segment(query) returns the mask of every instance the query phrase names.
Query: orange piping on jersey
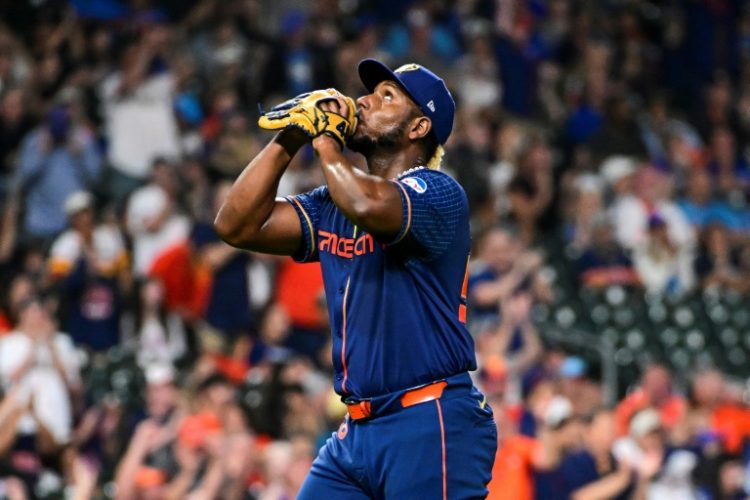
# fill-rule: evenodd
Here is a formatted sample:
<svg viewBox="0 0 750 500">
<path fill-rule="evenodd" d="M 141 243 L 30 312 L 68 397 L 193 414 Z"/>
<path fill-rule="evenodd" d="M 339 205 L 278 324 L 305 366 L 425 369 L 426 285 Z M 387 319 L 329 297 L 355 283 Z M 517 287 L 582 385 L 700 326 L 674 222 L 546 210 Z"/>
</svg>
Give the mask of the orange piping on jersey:
<svg viewBox="0 0 750 500">
<path fill-rule="evenodd" d="M 441 404 L 439 399 L 435 400 L 438 412 L 439 421 L 441 437 L 442 463 L 442 472 L 443 500 L 447 500 L 447 465 L 446 454 L 445 433 L 442 412 Z"/>
<path fill-rule="evenodd" d="M 461 298 L 463 301 L 467 301 L 468 282 L 469 276 L 469 267 L 470 255 L 467 259 L 465 274 L 462 286 L 461 294 Z M 459 322 L 466 323 L 467 308 L 466 304 L 461 303 L 459 305 L 458 312 Z"/>
<path fill-rule="evenodd" d="M 461 298 L 465 300 L 467 299 L 468 284 L 469 274 L 469 261 L 470 257 L 467 257 L 467 262 L 465 272 L 465 274 L 462 286 L 461 294 Z"/>
<path fill-rule="evenodd" d="M 315 234 L 313 226 L 309 217 L 306 211 L 300 202 L 294 197 L 289 197 L 288 199 L 292 200 L 299 208 L 303 214 L 306 222 L 308 226 L 310 234 L 310 246 L 311 244 L 310 256 L 314 255 L 315 249 Z"/>
<path fill-rule="evenodd" d="M 344 374 L 342 382 L 342 392 L 346 393 L 346 384 L 348 377 L 348 372 L 345 358 L 346 342 L 346 306 L 350 281 L 350 276 L 347 281 L 344 293 L 342 309 L 342 339 L 341 360 Z"/>
<path fill-rule="evenodd" d="M 407 205 L 407 220 L 406 227 L 403 233 L 399 239 L 394 242 L 394 244 L 400 242 L 408 233 L 410 229 L 411 222 L 412 216 L 412 208 L 410 198 L 406 190 L 399 182 L 394 183 L 400 188 L 404 195 Z"/>
</svg>

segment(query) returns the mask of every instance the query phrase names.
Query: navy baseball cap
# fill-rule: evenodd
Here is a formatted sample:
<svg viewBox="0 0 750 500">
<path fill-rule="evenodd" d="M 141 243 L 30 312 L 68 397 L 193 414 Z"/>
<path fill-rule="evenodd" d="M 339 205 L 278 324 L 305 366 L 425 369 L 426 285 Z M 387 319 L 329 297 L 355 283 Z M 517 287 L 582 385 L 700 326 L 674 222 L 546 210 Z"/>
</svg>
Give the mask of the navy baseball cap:
<svg viewBox="0 0 750 500">
<path fill-rule="evenodd" d="M 361 80 L 369 92 L 373 92 L 376 86 L 381 82 L 387 80 L 395 81 L 419 107 L 425 115 L 431 119 L 432 128 L 439 143 L 444 144 L 450 135 L 453 125 L 455 110 L 455 103 L 444 81 L 431 71 L 417 64 L 405 64 L 394 71 L 381 62 L 374 59 L 363 59 L 358 66 L 358 72 Z"/>
</svg>

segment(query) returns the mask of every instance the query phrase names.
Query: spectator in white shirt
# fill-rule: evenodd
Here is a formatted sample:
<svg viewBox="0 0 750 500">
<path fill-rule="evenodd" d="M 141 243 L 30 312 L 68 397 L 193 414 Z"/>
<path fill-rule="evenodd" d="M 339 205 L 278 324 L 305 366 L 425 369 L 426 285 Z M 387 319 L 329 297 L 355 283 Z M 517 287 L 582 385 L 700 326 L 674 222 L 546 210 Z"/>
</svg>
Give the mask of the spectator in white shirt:
<svg viewBox="0 0 750 500">
<path fill-rule="evenodd" d="M 166 64 L 165 52 L 169 36 L 168 28 L 161 26 L 153 26 L 138 41 L 126 48 L 121 59 L 121 68 L 105 79 L 100 88 L 107 134 L 110 141 L 108 158 L 112 168 L 108 189 L 115 199 L 121 200 L 133 189 L 149 177 L 151 167 L 155 157 L 162 156 L 173 158 L 179 157 L 180 149 L 178 129 L 173 107 L 174 93 L 173 75 Z"/>
<path fill-rule="evenodd" d="M 35 296 L 17 305 L 18 322 L 14 331 L 0 339 L 0 376 L 6 389 L 18 387 L 20 399 L 28 401 L 34 412 L 30 412 L 19 420 L 18 429 L 21 434 L 36 434 L 38 438 L 51 440 L 47 447 L 63 446 L 71 437 L 73 413 L 73 397 L 79 392 L 80 380 L 78 357 L 74 346 L 69 336 L 57 331 L 50 314 Z"/>
<path fill-rule="evenodd" d="M 136 277 L 144 277 L 148 274 L 154 261 L 165 251 L 185 241 L 189 234 L 190 223 L 187 217 L 176 210 L 175 203 L 177 188 L 174 169 L 165 159 L 158 159 L 154 162 L 152 182 L 134 191 L 128 202 L 126 217 L 127 228 L 133 239 L 133 269 Z"/>
</svg>

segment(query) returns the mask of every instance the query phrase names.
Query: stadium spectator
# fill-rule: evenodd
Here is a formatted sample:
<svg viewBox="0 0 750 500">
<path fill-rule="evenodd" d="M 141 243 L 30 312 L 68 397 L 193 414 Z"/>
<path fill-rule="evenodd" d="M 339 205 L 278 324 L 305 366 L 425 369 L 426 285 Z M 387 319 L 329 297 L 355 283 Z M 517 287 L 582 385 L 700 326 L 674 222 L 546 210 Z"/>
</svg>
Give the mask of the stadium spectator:
<svg viewBox="0 0 750 500">
<path fill-rule="evenodd" d="M 115 478 L 116 498 L 157 498 L 165 493 L 176 466 L 176 460 L 170 444 L 176 439 L 178 426 L 183 417 L 183 412 L 178 405 L 178 396 L 174 378 L 174 371 L 171 365 L 152 364 L 145 371 L 147 385 L 146 392 L 146 418 L 136 427 L 127 449 L 119 465 Z"/>
<path fill-rule="evenodd" d="M 701 229 L 710 224 L 721 224 L 732 230 L 741 230 L 741 219 L 739 213 L 733 210 L 729 204 L 724 201 L 715 198 L 710 173 L 702 168 L 694 168 L 688 173 L 685 196 L 679 203 L 680 208 L 691 224 Z"/>
<path fill-rule="evenodd" d="M 685 399 L 675 392 L 672 386 L 672 377 L 668 369 L 662 365 L 654 364 L 644 369 L 638 388 L 620 402 L 615 412 L 618 436 L 626 434 L 630 420 L 636 412 L 646 408 L 654 408 L 659 412 L 661 419 L 661 424 L 668 430 L 673 428 L 680 423 L 685 416 L 687 408 Z"/>
<path fill-rule="evenodd" d="M 59 474 L 63 450 L 72 437 L 74 410 L 81 388 L 78 358 L 72 340 L 66 335 L 56 331 L 53 319 L 37 297 L 32 297 L 15 306 L 18 320 L 14 331 L 0 339 L 0 374 L 4 389 L 17 403 L 16 409 L 22 413 L 11 413 L 11 421 L 4 423 L 8 425 L 6 439 L 10 439 L 10 446 L 6 455 L 13 468 L 23 481 L 27 492 L 37 492 L 45 476 Z"/>
<path fill-rule="evenodd" d="M 750 290 L 747 272 L 740 267 L 740 259 L 739 252 L 734 250 L 730 242 L 730 235 L 728 229 L 723 225 L 717 223 L 708 225 L 703 231 L 694 265 L 696 276 L 704 289 L 723 289 L 734 290 L 740 293 L 745 293 Z"/>
<path fill-rule="evenodd" d="M 539 272 L 542 262 L 541 255 L 532 251 L 524 251 L 523 247 L 512 232 L 504 228 L 492 228 L 483 236 L 478 244 L 479 249 L 477 259 L 471 268 L 468 286 L 468 297 L 473 307 L 469 322 L 471 331 L 477 333 L 502 320 L 497 306 L 516 292 L 523 291 L 531 293 L 533 299 L 545 300 L 549 298 L 550 292 L 548 285 L 541 276 Z"/>
<path fill-rule="evenodd" d="M 101 158 L 91 133 L 73 121 L 67 107 L 57 106 L 47 113 L 44 124 L 30 132 L 23 140 L 13 183 L 15 191 L 24 193 L 24 218 L 21 227 L 21 237 L 27 241 L 41 241 L 49 244 L 54 237 L 66 227 L 67 223 L 63 206 L 68 196 L 79 190 L 86 190 L 93 186 L 101 170 Z"/>
<path fill-rule="evenodd" d="M 108 157 L 110 165 L 107 182 L 108 193 L 117 201 L 121 201 L 131 192 L 148 179 L 151 174 L 155 159 L 159 157 L 176 158 L 181 154 L 176 121 L 173 111 L 174 85 L 173 77 L 168 65 L 169 27 L 159 25 L 146 28 L 139 40 L 131 43 L 124 48 L 120 60 L 120 67 L 103 81 L 100 88 L 106 131 L 111 141 L 108 148 Z"/>
<path fill-rule="evenodd" d="M 184 242 L 188 238 L 190 224 L 188 219 L 181 213 L 176 205 L 179 188 L 174 168 L 166 159 L 161 158 L 156 160 L 152 166 L 152 179 L 150 183 L 134 191 L 128 201 L 126 216 L 127 229 L 133 240 L 133 267 L 135 276 L 141 278 L 149 274 L 157 259 L 169 250 Z"/>
<path fill-rule="evenodd" d="M 583 253 L 578 261 L 578 278 L 581 285 L 594 289 L 602 288 L 612 285 L 634 286 L 640 283 L 630 258 L 614 239 L 614 229 L 610 220 L 604 214 L 598 214 L 591 223 L 591 241 L 590 246 L 584 248 Z"/>
<path fill-rule="evenodd" d="M 695 279 L 692 263 L 694 254 L 687 248 L 679 246 L 672 241 L 668 233 L 667 223 L 658 213 L 649 217 L 647 239 L 635 248 L 633 258 L 634 264 L 639 280 L 644 286 L 647 293 L 655 295 L 670 295 L 677 296 L 685 294 L 690 291 L 694 285 Z"/>
<path fill-rule="evenodd" d="M 588 498 L 610 498 L 617 499 L 640 498 L 661 464 L 662 456 L 656 453 L 645 454 L 640 462 L 618 461 L 612 454 L 612 448 L 615 441 L 615 427 L 613 413 L 607 410 L 599 410 L 591 416 L 584 430 L 584 449 L 565 457 L 560 467 L 560 473 L 565 488 L 556 493 L 561 498 L 583 499 Z"/>
<path fill-rule="evenodd" d="M 48 263 L 50 276 L 59 286 L 64 293 L 65 318 L 71 335 L 75 343 L 97 351 L 105 350 L 118 344 L 120 335 L 120 320 L 122 312 L 122 293 L 128 291 L 130 277 L 126 249 L 118 228 L 104 224 L 97 225 L 92 195 L 84 190 L 71 194 L 65 201 L 64 210 L 70 222 L 70 229 L 59 236 L 52 245 Z"/>
<path fill-rule="evenodd" d="M 187 351 L 187 344 L 185 328 L 182 320 L 177 313 L 168 311 L 165 303 L 164 286 L 159 280 L 149 279 L 142 284 L 139 291 L 139 305 L 138 312 L 134 319 L 135 326 L 134 335 L 137 347 L 136 357 L 140 365 L 144 368 L 152 364 L 159 363 L 170 365 L 184 356 Z"/>
<path fill-rule="evenodd" d="M 662 428 L 660 413 L 651 408 L 646 408 L 633 415 L 630 422 L 628 435 L 615 442 L 613 449 L 613 453 L 617 460 L 632 464 L 638 464 L 647 459 L 652 455 L 654 460 L 659 459 L 660 466 L 653 480 L 645 487 L 644 498 L 650 500 L 696 498 L 697 490 L 692 478 L 695 470 L 699 464 L 699 455 L 693 450 L 676 448 L 669 445 L 668 437 Z"/>
</svg>

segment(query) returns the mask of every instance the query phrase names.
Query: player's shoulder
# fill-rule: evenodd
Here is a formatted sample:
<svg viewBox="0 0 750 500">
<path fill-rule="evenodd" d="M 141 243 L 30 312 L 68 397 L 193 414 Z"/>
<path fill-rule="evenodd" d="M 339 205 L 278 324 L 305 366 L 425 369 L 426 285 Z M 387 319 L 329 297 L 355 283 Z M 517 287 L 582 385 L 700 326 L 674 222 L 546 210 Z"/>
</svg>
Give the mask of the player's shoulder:
<svg viewBox="0 0 750 500">
<path fill-rule="evenodd" d="M 321 185 L 309 191 L 285 197 L 289 202 L 294 199 L 302 201 L 312 200 L 318 202 L 324 202 L 331 199 L 328 187 L 325 185 Z"/>
<path fill-rule="evenodd" d="M 429 195 L 452 196 L 467 202 L 465 192 L 462 186 L 452 177 L 444 172 L 423 167 L 408 170 L 400 174 L 396 180 L 401 184 L 408 187 L 412 193 Z"/>
</svg>

